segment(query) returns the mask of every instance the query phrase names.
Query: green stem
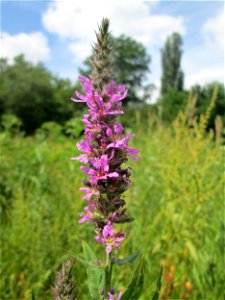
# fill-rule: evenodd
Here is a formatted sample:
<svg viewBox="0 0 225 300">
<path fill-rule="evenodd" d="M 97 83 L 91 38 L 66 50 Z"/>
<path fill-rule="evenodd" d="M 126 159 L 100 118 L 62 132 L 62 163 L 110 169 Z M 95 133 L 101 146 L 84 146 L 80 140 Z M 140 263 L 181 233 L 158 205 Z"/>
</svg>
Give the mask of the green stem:
<svg viewBox="0 0 225 300">
<path fill-rule="evenodd" d="M 108 300 L 108 292 L 109 292 L 111 288 L 111 284 L 112 270 L 113 264 L 111 258 L 111 254 L 109 254 L 108 256 L 107 254 L 106 260 L 105 277 L 105 281 L 104 296 L 104 300 Z"/>
</svg>

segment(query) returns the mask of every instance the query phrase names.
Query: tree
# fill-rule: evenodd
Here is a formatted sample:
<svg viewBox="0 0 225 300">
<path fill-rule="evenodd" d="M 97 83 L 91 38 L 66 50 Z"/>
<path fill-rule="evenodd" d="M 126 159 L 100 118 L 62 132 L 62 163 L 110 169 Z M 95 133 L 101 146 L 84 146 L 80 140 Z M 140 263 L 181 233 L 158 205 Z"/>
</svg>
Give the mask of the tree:
<svg viewBox="0 0 225 300">
<path fill-rule="evenodd" d="M 216 116 L 221 116 L 223 121 L 223 124 L 225 124 L 225 88 L 223 84 L 218 82 L 213 82 L 203 86 L 197 85 L 196 85 L 191 88 L 192 90 L 193 95 L 197 96 L 196 111 L 196 115 L 199 120 L 200 115 L 206 113 L 208 107 L 209 107 L 211 100 L 212 102 L 213 91 L 216 85 L 218 86 L 218 92 L 216 100 L 214 104 L 214 106 L 210 114 L 210 117 L 208 123 L 208 128 L 214 128 L 215 126 L 215 122 Z"/>
<path fill-rule="evenodd" d="M 161 96 L 158 104 L 161 112 L 161 116 L 164 121 L 168 122 L 172 122 L 177 116 L 180 110 L 181 111 L 185 111 L 187 105 L 188 99 L 188 92 L 183 91 L 179 91 L 171 88 L 169 91 Z"/>
<path fill-rule="evenodd" d="M 112 51 L 113 57 L 112 69 L 116 79 L 126 85 L 128 89 L 128 95 L 124 103 L 143 101 L 138 95 L 138 90 L 144 90 L 143 81 L 149 71 L 150 56 L 147 53 L 146 48 L 142 44 L 127 36 L 123 35 L 117 37 L 111 36 Z M 90 74 L 92 70 L 92 66 L 91 62 L 92 60 L 93 54 L 84 61 L 85 69 L 80 70 L 81 74 L 86 76 Z"/>
<path fill-rule="evenodd" d="M 8 65 L 5 59 L 0 59 L 1 71 L 0 107 L 0 114 L 8 113 L 14 114 L 22 120 L 26 133 L 30 134 L 44 122 L 49 121 L 56 121 L 61 123 L 72 117 L 74 110 L 72 103 L 70 103 L 69 99 L 73 94 L 73 89 L 69 81 L 56 78 L 41 64 L 34 65 L 26 61 L 22 54 L 21 56 L 16 57 L 12 65 Z M 66 102 L 68 98 L 68 104 Z"/>
<path fill-rule="evenodd" d="M 177 33 L 173 33 L 172 35 L 168 37 L 165 43 L 164 47 L 161 51 L 162 63 L 162 68 L 161 89 L 161 93 L 163 94 L 167 93 L 170 89 L 174 89 L 178 91 L 182 91 L 183 89 L 184 75 L 181 69 L 182 45 L 182 40 L 181 36 Z"/>
</svg>

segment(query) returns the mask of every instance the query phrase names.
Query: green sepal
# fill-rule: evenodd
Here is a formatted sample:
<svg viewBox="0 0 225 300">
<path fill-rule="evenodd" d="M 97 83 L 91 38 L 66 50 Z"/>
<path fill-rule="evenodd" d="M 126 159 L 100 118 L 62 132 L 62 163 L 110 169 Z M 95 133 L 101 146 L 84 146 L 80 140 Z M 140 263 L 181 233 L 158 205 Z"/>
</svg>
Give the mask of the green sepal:
<svg viewBox="0 0 225 300">
<path fill-rule="evenodd" d="M 97 265 L 97 258 L 94 252 L 91 248 L 87 243 L 83 241 L 82 244 L 83 252 L 86 263 L 88 261 L 91 263 L 88 265 L 86 265 L 87 274 L 88 278 L 88 285 L 92 300 L 98 300 L 102 299 L 101 293 L 104 287 L 105 281 L 105 273 L 103 267 Z"/>
<path fill-rule="evenodd" d="M 134 254 L 133 254 L 130 256 L 123 259 L 119 259 L 118 257 L 113 258 L 113 263 L 120 265 L 125 265 L 133 263 L 137 258 L 141 252 L 141 250 L 136 251 Z"/>
<path fill-rule="evenodd" d="M 135 219 L 133 217 L 129 217 L 125 216 L 126 217 L 121 217 L 121 219 L 119 220 L 115 220 L 114 223 L 121 224 L 126 223 L 130 223 L 134 221 Z M 93 221 L 98 222 L 105 222 L 105 219 L 104 218 L 100 218 L 96 217 L 97 218 L 93 218 Z"/>
<path fill-rule="evenodd" d="M 123 217 L 125 218 L 121 218 L 120 220 L 114 222 L 119 224 L 122 223 L 130 223 L 134 221 L 136 219 L 132 217 Z"/>
<path fill-rule="evenodd" d="M 159 276 L 157 282 L 157 286 L 154 294 L 152 300 L 158 300 L 160 296 L 161 285 L 161 281 L 163 270 L 162 268 L 161 268 Z"/>
<path fill-rule="evenodd" d="M 121 300 L 138 300 L 143 291 L 144 275 L 144 261 L 143 256 L 139 261 L 133 275 L 132 279 L 129 284 L 128 287 L 123 295 L 122 294 Z"/>
</svg>

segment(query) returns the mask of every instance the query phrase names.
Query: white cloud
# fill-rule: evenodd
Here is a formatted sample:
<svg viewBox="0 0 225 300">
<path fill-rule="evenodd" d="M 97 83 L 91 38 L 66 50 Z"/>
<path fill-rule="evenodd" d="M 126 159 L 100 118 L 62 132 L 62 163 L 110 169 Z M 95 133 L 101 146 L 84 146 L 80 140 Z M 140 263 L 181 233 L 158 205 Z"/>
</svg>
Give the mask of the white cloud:
<svg viewBox="0 0 225 300">
<path fill-rule="evenodd" d="M 101 21 L 102 17 L 106 17 L 110 18 L 111 24 L 111 31 L 116 36 L 123 34 L 129 35 L 146 46 L 150 55 L 152 56 L 151 68 L 152 72 L 149 77 L 149 81 L 155 83 L 156 90 L 152 97 L 154 102 L 160 91 L 161 63 L 161 59 L 160 50 L 167 36 L 175 31 L 180 33 L 184 37 L 186 33 L 185 23 L 188 21 L 181 16 L 172 16 L 168 14 L 155 14 L 152 7 L 157 4 L 160 0 L 154 1 L 126 0 L 66 0 L 62 1 L 52 0 L 49 6 L 42 16 L 42 20 L 43 24 L 48 31 L 60 37 L 73 55 L 75 63 L 78 65 L 90 54 L 91 48 L 91 44 L 95 39 L 94 30 L 97 30 L 97 22 Z M 202 34 L 202 44 L 194 44 L 186 46 L 184 38 L 184 51 L 182 67 L 185 73 L 185 87 L 188 88 L 195 83 L 204 84 L 215 80 L 222 81 L 224 77 L 223 70 L 224 26 L 224 13 L 221 13 L 216 16 L 212 17 L 203 24 L 202 28 L 196 28 L 200 33 L 196 32 L 200 42 L 200 34 Z M 195 24 L 190 24 L 190 26 L 195 26 Z M 189 35 L 189 42 L 191 37 Z"/>
<path fill-rule="evenodd" d="M 221 11 L 217 16 L 209 19 L 203 26 L 203 34 L 207 45 L 214 48 L 219 47 L 220 49 L 224 49 L 224 11 Z"/>
<path fill-rule="evenodd" d="M 0 54 L 2 58 L 7 58 L 10 64 L 12 63 L 14 57 L 20 54 L 24 54 L 25 58 L 29 61 L 36 63 L 43 60 L 48 59 L 50 54 L 50 49 L 48 48 L 47 41 L 46 37 L 42 33 L 38 32 L 28 33 L 21 33 L 14 35 L 10 35 L 9 33 L 3 32 L 2 35 L 2 44 Z"/>
<path fill-rule="evenodd" d="M 185 82 L 185 86 L 188 88 L 197 83 L 203 85 L 215 81 L 224 82 L 224 12 L 222 11 L 216 16 L 209 19 L 202 25 L 202 29 L 201 31 L 203 39 L 202 44 L 188 49 L 184 53 L 184 58 L 183 62 L 184 70 L 186 75 Z"/>
<path fill-rule="evenodd" d="M 81 62 L 91 54 L 91 47 L 92 46 L 88 45 L 88 42 L 82 41 L 80 42 L 73 42 L 69 43 L 68 48 L 74 56 L 74 62 L 78 62 L 79 63 Z"/>
<path fill-rule="evenodd" d="M 183 62 L 183 68 L 185 75 L 185 88 L 189 88 L 193 85 L 198 83 L 203 85 L 210 82 L 215 81 L 224 82 L 224 61 L 222 51 L 218 52 L 219 51 L 212 51 L 210 46 L 203 43 L 200 47 L 190 49 L 186 49 L 184 53 Z"/>
<path fill-rule="evenodd" d="M 82 61 L 90 52 L 90 43 L 95 40 L 94 34 L 94 30 L 97 26 L 97 22 L 100 22 L 103 17 L 108 17 L 111 21 L 111 30 L 115 36 L 122 34 L 128 35 L 143 43 L 146 47 L 150 48 L 156 46 L 161 45 L 169 34 L 175 31 L 185 34 L 185 29 L 183 17 L 174 17 L 167 15 L 151 15 L 151 8 L 155 5 L 157 1 L 151 2 L 147 2 L 136 0 L 98 0 L 92 1 L 88 0 L 76 1 L 62 1 L 53 0 L 49 7 L 43 15 L 42 20 L 44 25 L 48 31 L 56 34 L 63 38 L 69 39 L 69 48 L 74 55 L 77 62 Z"/>
<path fill-rule="evenodd" d="M 190 87 L 197 83 L 202 85 L 215 81 L 223 82 L 224 75 L 224 71 L 223 66 L 216 66 L 212 67 L 199 69 L 200 70 L 192 75 L 187 76 L 186 81 L 186 86 L 189 87 Z"/>
</svg>

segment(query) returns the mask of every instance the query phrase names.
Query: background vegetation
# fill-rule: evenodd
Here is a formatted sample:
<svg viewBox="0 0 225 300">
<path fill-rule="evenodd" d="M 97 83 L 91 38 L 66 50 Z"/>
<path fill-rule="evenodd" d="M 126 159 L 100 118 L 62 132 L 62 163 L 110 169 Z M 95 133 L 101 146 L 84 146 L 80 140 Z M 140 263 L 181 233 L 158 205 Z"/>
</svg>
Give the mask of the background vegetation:
<svg viewBox="0 0 225 300">
<path fill-rule="evenodd" d="M 223 155 L 223 150 L 224 86 L 218 83 L 216 90 L 213 83 L 204 87 L 198 86 L 193 87 L 192 92 L 183 90 L 183 86 L 172 85 L 161 95 L 156 104 L 147 104 L 144 100 L 149 99 L 146 95 L 138 98 L 137 89 L 132 90 L 135 95 L 135 103 L 129 100 L 121 120 L 127 132 L 134 132 L 133 146 L 141 149 L 141 161 L 136 163 L 130 162 L 133 168 L 133 185 L 126 195 L 129 212 L 135 219 L 134 223 L 126 225 L 127 238 L 122 244 L 121 257 L 129 256 L 142 247 L 145 257 L 145 283 L 143 297 L 139 300 L 152 299 L 162 265 L 164 270 L 161 293 L 162 299 L 172 299 L 215 300 L 224 299 L 224 242 Z M 14 65 L 9 65 L 5 60 L 1 60 L 1 79 L 2 87 L 0 91 L 1 129 L 0 137 L 1 147 L 0 199 L 1 203 L 1 279 L 0 298 L 13 300 L 39 299 L 52 299 L 52 293 L 56 272 L 67 258 L 72 258 L 76 255 L 82 257 L 81 240 L 88 241 L 95 250 L 103 256 L 104 249 L 94 241 L 92 228 L 90 224 L 78 225 L 78 218 L 84 204 L 81 200 L 82 195 L 79 191 L 84 175 L 79 168 L 80 164 L 69 159 L 77 153 L 75 145 L 82 135 L 83 126 L 80 120 L 83 113 L 82 108 L 67 101 L 75 88 L 69 81 L 56 78 L 40 64 L 35 66 L 27 62 L 21 56 L 16 58 Z M 85 268 L 76 261 L 74 271 L 80 300 L 88 299 Z M 114 270 L 118 290 L 123 290 L 131 278 L 134 266 Z M 132 43 L 131 38 L 119 37 L 118 44 L 126 61 L 126 43 Z M 133 43 L 133 47 L 139 47 L 141 58 L 145 55 L 140 45 Z M 139 66 L 135 67 L 131 60 L 132 72 L 140 72 Z M 144 87 L 144 82 L 135 82 L 137 88 Z M 129 62 L 125 67 L 129 69 Z"/>
</svg>

